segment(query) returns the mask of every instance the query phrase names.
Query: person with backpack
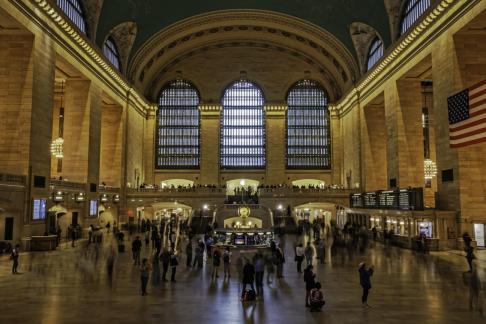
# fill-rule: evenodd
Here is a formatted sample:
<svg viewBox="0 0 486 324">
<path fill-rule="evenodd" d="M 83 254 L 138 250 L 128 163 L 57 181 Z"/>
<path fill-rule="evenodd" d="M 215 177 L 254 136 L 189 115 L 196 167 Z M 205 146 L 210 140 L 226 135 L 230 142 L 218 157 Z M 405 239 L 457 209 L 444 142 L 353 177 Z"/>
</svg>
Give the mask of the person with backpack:
<svg viewBox="0 0 486 324">
<path fill-rule="evenodd" d="M 218 272 L 221 260 L 221 254 L 219 249 L 217 246 L 213 249 L 212 266 L 213 264 L 212 273 L 212 279 L 219 278 Z"/>
<path fill-rule="evenodd" d="M 247 285 L 250 285 L 251 291 L 255 291 L 254 285 L 255 273 L 255 268 L 253 264 L 251 264 L 250 260 L 246 258 L 246 262 L 244 267 L 243 268 L 243 281 L 242 279 L 243 286 L 243 290 L 242 294 L 244 294 L 246 289 Z"/>
<path fill-rule="evenodd" d="M 366 307 L 370 307 L 367 302 L 368 295 L 371 288 L 371 279 L 370 279 L 373 274 L 374 270 L 373 266 L 368 267 L 367 269 L 365 262 L 361 262 L 359 265 L 359 269 L 360 285 L 361 285 L 363 290 L 362 299 L 362 306 L 368 308 Z"/>
<path fill-rule="evenodd" d="M 307 266 L 312 265 L 313 261 L 314 254 L 314 250 L 310 242 L 308 242 L 304 252 L 306 260 L 306 262 Z"/>
<path fill-rule="evenodd" d="M 231 260 L 231 256 L 232 254 L 229 247 L 226 247 L 224 252 L 223 253 L 223 259 L 224 277 L 226 278 L 230 278 L 231 276 L 230 272 Z"/>
<path fill-rule="evenodd" d="M 12 269 L 12 274 L 18 274 L 17 268 L 18 268 L 19 263 L 19 259 L 20 245 L 18 244 L 12 249 L 10 258 L 13 262 Z"/>
<path fill-rule="evenodd" d="M 312 265 L 308 265 L 304 271 L 304 281 L 306 285 L 305 307 L 310 307 L 309 298 L 310 300 L 310 293 L 313 288 L 315 288 L 315 275 L 312 270 L 313 270 L 313 266 Z"/>
<path fill-rule="evenodd" d="M 132 243 L 132 250 L 134 265 L 140 265 L 140 253 L 142 245 L 142 243 L 139 236 L 136 236 L 135 240 Z"/>
<path fill-rule="evenodd" d="M 317 311 L 321 311 L 325 303 L 322 291 L 321 290 L 321 286 L 320 282 L 316 282 L 314 287 L 310 292 L 310 311 L 313 312 Z"/>
</svg>

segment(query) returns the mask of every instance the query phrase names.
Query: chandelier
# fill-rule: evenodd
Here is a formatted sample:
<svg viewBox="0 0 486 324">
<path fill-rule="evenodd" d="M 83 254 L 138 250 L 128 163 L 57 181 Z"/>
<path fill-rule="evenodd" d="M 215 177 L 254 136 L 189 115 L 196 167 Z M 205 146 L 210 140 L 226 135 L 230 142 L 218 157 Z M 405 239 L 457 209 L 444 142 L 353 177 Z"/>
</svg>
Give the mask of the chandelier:
<svg viewBox="0 0 486 324">
<path fill-rule="evenodd" d="M 435 162 L 430 159 L 425 159 L 424 162 L 424 178 L 427 180 L 434 178 L 437 174 L 437 167 Z"/>
<path fill-rule="evenodd" d="M 51 143 L 51 152 L 54 157 L 59 158 L 63 158 L 63 145 L 64 141 L 63 138 L 60 137 L 56 139 Z"/>
</svg>

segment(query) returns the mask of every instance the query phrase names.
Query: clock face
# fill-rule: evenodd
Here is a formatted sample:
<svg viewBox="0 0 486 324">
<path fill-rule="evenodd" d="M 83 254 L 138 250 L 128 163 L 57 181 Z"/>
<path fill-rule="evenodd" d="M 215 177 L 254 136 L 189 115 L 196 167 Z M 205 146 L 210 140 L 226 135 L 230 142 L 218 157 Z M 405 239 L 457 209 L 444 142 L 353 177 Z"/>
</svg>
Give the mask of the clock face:
<svg viewBox="0 0 486 324">
<path fill-rule="evenodd" d="M 238 215 L 242 218 L 247 218 L 250 214 L 250 208 L 246 207 L 240 207 L 238 210 Z"/>
</svg>

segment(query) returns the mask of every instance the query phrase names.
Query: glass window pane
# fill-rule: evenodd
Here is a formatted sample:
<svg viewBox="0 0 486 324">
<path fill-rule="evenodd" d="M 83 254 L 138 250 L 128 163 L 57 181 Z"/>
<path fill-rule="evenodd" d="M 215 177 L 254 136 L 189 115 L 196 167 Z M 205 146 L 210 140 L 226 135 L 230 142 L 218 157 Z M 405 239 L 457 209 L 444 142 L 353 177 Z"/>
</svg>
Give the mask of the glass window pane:
<svg viewBox="0 0 486 324">
<path fill-rule="evenodd" d="M 403 14 L 400 31 L 403 36 L 407 31 L 418 19 L 430 6 L 431 2 L 430 0 L 409 0 L 405 6 L 405 10 Z"/>
<path fill-rule="evenodd" d="M 199 168 L 199 112 L 198 108 L 199 100 L 199 96 L 197 91 L 189 82 L 182 80 L 177 80 L 172 82 L 162 90 L 159 100 L 159 107 L 157 115 L 157 121 L 156 164 L 156 168 Z"/>
<path fill-rule="evenodd" d="M 57 4 L 58 6 L 74 24 L 78 27 L 80 31 L 86 34 L 86 29 L 87 31 L 85 17 L 79 0 L 57 0 Z"/>
<path fill-rule="evenodd" d="M 289 92 L 287 100 L 288 105 L 287 118 L 287 147 L 286 162 L 288 168 L 309 168 L 330 169 L 330 145 L 329 112 L 327 106 L 327 95 L 317 82 L 310 80 L 302 80 L 295 84 Z"/>
<path fill-rule="evenodd" d="M 222 168 L 264 168 L 266 163 L 265 158 L 265 140 L 264 99 L 263 94 L 260 88 L 250 82 L 242 80 L 234 83 L 226 89 L 222 100 L 223 108 L 221 120 L 220 162 Z"/>
</svg>

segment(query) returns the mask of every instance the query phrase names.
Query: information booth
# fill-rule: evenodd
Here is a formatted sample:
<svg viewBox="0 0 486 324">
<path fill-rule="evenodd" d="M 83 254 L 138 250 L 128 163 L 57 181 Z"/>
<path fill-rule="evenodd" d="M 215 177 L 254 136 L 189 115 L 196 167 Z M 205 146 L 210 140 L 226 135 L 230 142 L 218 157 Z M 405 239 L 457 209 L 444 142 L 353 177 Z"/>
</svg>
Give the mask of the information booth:
<svg viewBox="0 0 486 324">
<path fill-rule="evenodd" d="M 265 248 L 269 247 L 274 238 L 272 215 L 269 210 L 258 209 L 254 214 L 249 206 L 241 206 L 236 209 L 229 209 L 230 212 L 222 212 L 216 213 L 216 222 L 219 226 L 214 229 L 215 235 L 215 242 L 227 246 L 241 248 L 251 247 L 252 248 Z"/>
</svg>

